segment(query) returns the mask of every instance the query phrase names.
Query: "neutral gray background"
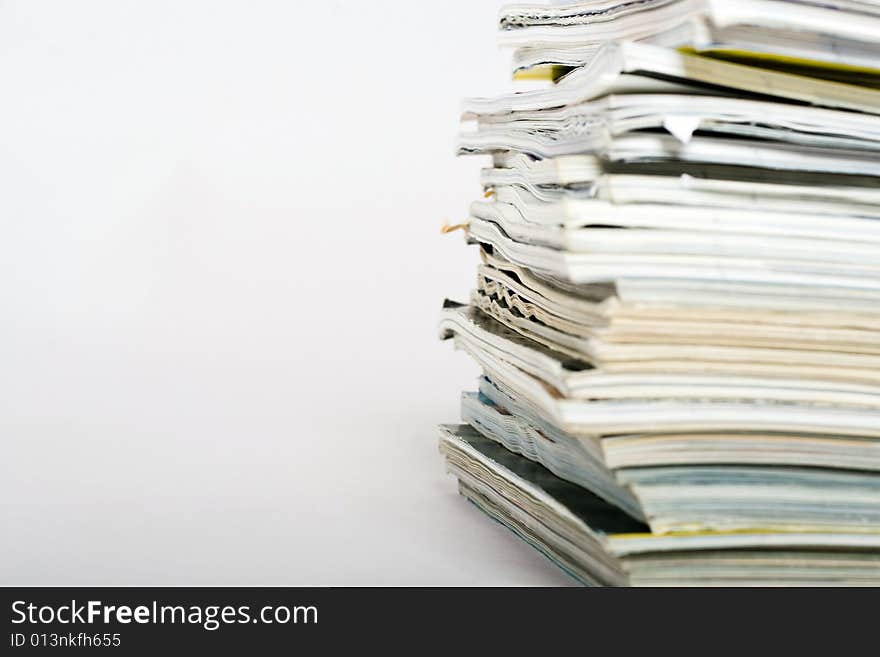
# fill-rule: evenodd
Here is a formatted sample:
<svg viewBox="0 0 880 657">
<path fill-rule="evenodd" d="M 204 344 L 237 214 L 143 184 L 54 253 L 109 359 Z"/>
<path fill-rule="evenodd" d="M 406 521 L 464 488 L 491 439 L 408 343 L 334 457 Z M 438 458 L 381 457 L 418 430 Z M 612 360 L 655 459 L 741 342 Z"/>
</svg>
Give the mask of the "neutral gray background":
<svg viewBox="0 0 880 657">
<path fill-rule="evenodd" d="M 569 584 L 551 565 L 459 498 L 436 450 L 435 424 L 457 419 L 459 390 L 472 387 L 477 368 L 435 337 L 442 296 L 464 297 L 473 280 L 476 255 L 459 234 L 438 235 L 443 220 L 460 221 L 476 194 L 479 161 L 453 158 L 459 101 L 465 95 L 497 93 L 508 86 L 508 54 L 495 45 L 496 2 L 236 2 L 59 2 L 0 2 L 0 474 L 0 584 Z"/>
</svg>

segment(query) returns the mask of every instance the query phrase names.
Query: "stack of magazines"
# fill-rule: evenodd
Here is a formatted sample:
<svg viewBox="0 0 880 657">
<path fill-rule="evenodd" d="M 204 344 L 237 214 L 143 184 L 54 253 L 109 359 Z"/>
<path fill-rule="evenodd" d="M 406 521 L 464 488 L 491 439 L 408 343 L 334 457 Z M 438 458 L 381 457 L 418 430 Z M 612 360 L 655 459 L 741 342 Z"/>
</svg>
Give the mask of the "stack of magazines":
<svg viewBox="0 0 880 657">
<path fill-rule="evenodd" d="M 501 10 L 502 41 L 514 48 L 514 77 L 532 79 L 527 91 L 465 101 L 460 152 L 490 157 L 481 179 L 486 197 L 473 204 L 464 230 L 482 258 L 468 303 L 445 302 L 440 333 L 477 361 L 484 372 L 475 391 L 462 394 L 461 424 L 440 427 L 440 447 L 463 495 L 583 583 L 617 585 L 880 585 L 880 1 L 863 0 L 598 0 L 564 5 L 517 5 Z"/>
</svg>

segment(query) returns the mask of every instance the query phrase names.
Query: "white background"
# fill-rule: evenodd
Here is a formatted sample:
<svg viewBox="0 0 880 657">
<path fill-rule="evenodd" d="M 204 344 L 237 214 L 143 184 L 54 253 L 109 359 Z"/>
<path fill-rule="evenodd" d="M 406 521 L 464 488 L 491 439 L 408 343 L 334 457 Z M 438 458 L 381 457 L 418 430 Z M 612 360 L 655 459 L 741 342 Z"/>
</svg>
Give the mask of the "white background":
<svg viewBox="0 0 880 657">
<path fill-rule="evenodd" d="M 473 386 L 477 368 L 435 337 L 442 296 L 465 297 L 474 277 L 476 255 L 459 234 L 440 236 L 442 221 L 460 222 L 478 193 L 478 159 L 454 159 L 458 107 L 462 96 L 495 94 L 509 87 L 509 54 L 495 47 L 497 2 L 164 2 L 59 2 L 0 2 L 0 584 L 259 584 L 340 585 L 569 583 L 550 564 L 459 498 L 437 452 L 435 424 L 457 420 L 459 391 Z"/>
</svg>

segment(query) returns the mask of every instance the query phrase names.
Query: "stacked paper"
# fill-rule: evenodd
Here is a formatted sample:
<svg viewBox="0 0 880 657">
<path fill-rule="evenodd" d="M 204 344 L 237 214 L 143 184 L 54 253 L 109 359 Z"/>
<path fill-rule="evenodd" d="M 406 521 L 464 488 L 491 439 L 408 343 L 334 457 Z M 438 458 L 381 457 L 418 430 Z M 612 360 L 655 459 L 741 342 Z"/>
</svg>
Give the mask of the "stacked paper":
<svg viewBox="0 0 880 657">
<path fill-rule="evenodd" d="M 546 87 L 465 103 L 460 151 L 492 158 L 481 176 L 486 198 L 472 204 L 466 235 L 481 251 L 477 282 L 468 304 L 445 303 L 440 333 L 476 360 L 484 371 L 477 391 L 462 396 L 462 425 L 441 427 L 441 449 L 465 496 L 586 584 L 880 584 L 880 93 L 880 3 L 854 0 L 642 0 L 603 0 L 564 5 L 514 6 L 501 11 L 502 41 L 515 47 L 515 76 L 547 79 Z"/>
</svg>

